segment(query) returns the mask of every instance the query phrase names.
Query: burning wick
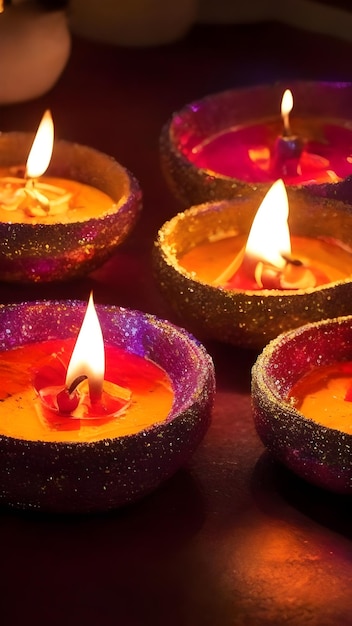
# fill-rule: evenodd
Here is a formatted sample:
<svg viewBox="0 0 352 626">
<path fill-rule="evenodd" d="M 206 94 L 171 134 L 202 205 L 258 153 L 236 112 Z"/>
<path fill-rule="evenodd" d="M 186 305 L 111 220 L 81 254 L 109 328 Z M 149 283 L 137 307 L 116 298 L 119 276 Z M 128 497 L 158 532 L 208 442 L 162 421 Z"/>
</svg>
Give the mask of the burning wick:
<svg viewBox="0 0 352 626">
<path fill-rule="evenodd" d="M 258 262 L 255 268 L 254 273 L 255 281 L 259 288 L 264 289 L 304 289 L 317 286 L 317 281 L 313 271 L 297 259 L 286 259 L 284 255 L 282 256 L 286 263 L 283 269 L 279 269 L 272 265 Z"/>
<path fill-rule="evenodd" d="M 281 103 L 281 114 L 283 122 L 283 134 L 276 139 L 271 160 L 271 169 L 273 176 L 278 177 L 294 176 L 301 175 L 300 159 L 303 151 L 303 143 L 299 137 L 292 134 L 289 116 L 293 108 L 293 98 L 291 90 L 287 89 L 283 95 Z"/>
<path fill-rule="evenodd" d="M 289 115 L 293 108 L 293 99 L 292 92 L 288 89 L 286 89 L 283 95 L 281 103 L 281 114 L 283 122 L 284 128 L 283 136 L 287 137 L 292 135 L 290 126 Z"/>
<path fill-rule="evenodd" d="M 25 177 L 29 179 L 35 179 L 40 177 L 48 169 L 52 154 L 54 139 L 54 129 L 52 117 L 50 112 L 48 109 L 44 114 L 40 123 L 27 160 Z"/>
<path fill-rule="evenodd" d="M 246 245 L 229 265 L 214 282 L 214 286 L 220 286 L 230 289 L 250 290 L 267 289 L 302 289 L 311 288 L 328 281 L 327 277 L 317 270 L 306 265 L 299 259 L 292 257 L 291 250 L 291 242 L 288 224 L 289 207 L 287 193 L 283 182 L 280 178 L 271 187 L 264 198 L 254 218 Z"/>
<path fill-rule="evenodd" d="M 34 386 L 44 406 L 51 411 L 69 417 L 85 419 L 108 418 L 115 417 L 124 412 L 131 402 L 131 391 L 113 382 L 104 380 L 105 370 L 105 350 L 102 332 L 91 293 L 85 316 L 74 347 L 66 372 L 65 384 L 58 384 L 58 379 L 62 380 L 66 368 L 58 355 L 53 355 L 53 359 L 36 374 Z M 53 383 L 48 385 L 48 380 Z"/>
<path fill-rule="evenodd" d="M 48 109 L 43 116 L 31 148 L 27 161 L 25 175 L 27 181 L 23 190 L 26 196 L 38 203 L 40 209 L 47 213 L 50 211 L 50 202 L 46 196 L 36 189 L 37 179 L 44 174 L 48 167 L 51 159 L 54 140 L 54 128 L 51 114 Z"/>
<path fill-rule="evenodd" d="M 40 123 L 27 160 L 24 179 L 14 176 L 8 176 L 0 179 L 0 203 L 3 208 L 9 211 L 13 211 L 19 209 L 24 211 L 30 216 L 36 217 L 62 213 L 68 210 L 72 194 L 65 189 L 37 180 L 47 171 L 52 155 L 54 140 L 54 127 L 51 114 L 48 109 L 44 114 Z"/>
<path fill-rule="evenodd" d="M 89 393 L 90 401 L 92 405 L 100 401 L 102 394 L 105 369 L 105 354 L 103 337 L 101 328 L 94 304 L 92 292 L 90 296 L 86 313 L 80 330 L 74 348 L 68 367 L 66 377 L 66 385 L 69 389 L 78 377 L 85 375 L 88 380 Z"/>
<path fill-rule="evenodd" d="M 74 380 L 69 387 L 66 387 L 61 391 L 57 394 L 56 398 L 58 410 L 59 412 L 64 414 L 66 413 L 68 414 L 75 410 L 78 406 L 80 401 L 80 395 L 77 391 L 77 387 L 78 387 L 80 383 L 87 379 L 87 375 L 81 375 Z"/>
</svg>

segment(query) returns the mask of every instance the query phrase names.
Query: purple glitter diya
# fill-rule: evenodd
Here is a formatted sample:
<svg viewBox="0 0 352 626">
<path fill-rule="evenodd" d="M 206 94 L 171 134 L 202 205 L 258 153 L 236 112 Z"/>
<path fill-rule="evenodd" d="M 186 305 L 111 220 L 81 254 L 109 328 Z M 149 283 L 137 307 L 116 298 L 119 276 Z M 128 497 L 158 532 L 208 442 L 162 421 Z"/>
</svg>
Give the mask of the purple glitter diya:
<svg viewBox="0 0 352 626">
<path fill-rule="evenodd" d="M 311 193 L 347 201 L 352 200 L 352 84 L 343 83 L 299 82 L 287 84 L 266 85 L 230 90 L 209 96 L 188 105 L 174 114 L 162 130 L 160 141 L 162 169 L 169 184 L 175 195 L 187 206 L 208 201 L 231 198 L 236 195 L 244 196 L 259 188 L 267 189 L 276 178 L 282 178 L 287 186 L 304 186 Z M 294 103 L 290 123 L 287 116 L 281 119 L 280 106 L 285 89 L 289 86 L 292 91 Z"/>
<path fill-rule="evenodd" d="M 261 349 L 269 341 L 283 332 L 309 322 L 350 314 L 352 309 L 352 215 L 348 206 L 341 202 L 313 197 L 308 198 L 302 190 L 288 189 L 290 211 L 289 218 L 293 254 L 306 258 L 307 262 L 325 269 L 327 279 L 324 284 L 293 289 L 285 288 L 267 288 L 227 287 L 213 282 L 239 254 L 245 245 L 254 217 L 263 198 L 263 193 L 258 190 L 249 197 L 205 203 L 179 213 L 161 227 L 154 248 L 154 272 L 161 292 L 172 307 L 181 323 L 199 338 L 209 338 L 248 348 Z"/>
<path fill-rule="evenodd" d="M 78 441 L 65 435 L 65 440 L 48 440 L 4 434 L 4 421 L 0 425 L 0 502 L 14 508 L 56 512 L 89 512 L 113 509 L 134 501 L 149 493 L 176 472 L 188 459 L 202 439 L 209 425 L 215 385 L 213 362 L 203 346 L 184 330 L 148 314 L 116 307 L 98 305 L 96 308 L 101 325 L 105 344 L 153 363 L 167 373 L 170 380 L 174 396 L 169 413 L 164 420 L 126 435 Z M 0 349 L 7 362 L 13 348 L 29 349 L 50 341 L 62 342 L 77 336 L 84 314 L 85 304 L 77 301 L 25 303 L 0 307 Z M 28 362 L 26 372 L 19 374 L 18 383 L 19 389 L 13 410 L 20 421 L 21 385 L 28 372 Z M 81 420 L 72 419 L 72 429 L 83 428 L 73 423 Z M 6 408 L 2 420 L 7 419 Z M 7 394 L 2 407 L 9 399 Z M 154 405 L 149 410 L 157 411 Z"/>
<path fill-rule="evenodd" d="M 298 409 L 290 396 L 291 389 L 305 377 L 316 371 L 320 380 L 327 385 L 326 369 L 337 364 L 338 368 L 351 374 L 347 364 L 352 361 L 352 316 L 347 316 L 305 325 L 282 335 L 268 344 L 258 358 L 252 370 L 252 399 L 254 420 L 257 431 L 264 444 L 277 459 L 301 477 L 318 486 L 340 493 L 352 493 L 352 461 L 351 452 L 352 440 L 350 402 L 345 402 L 346 408 L 339 417 L 338 410 L 330 415 L 325 405 L 317 405 L 317 411 L 314 418 L 303 413 L 303 408 Z M 326 425 L 326 419 L 330 417 L 330 426 Z"/>
<path fill-rule="evenodd" d="M 0 259 L 0 280 L 12 282 L 39 282 L 60 281 L 82 276 L 94 270 L 108 259 L 134 226 L 141 208 L 141 190 L 135 177 L 111 157 L 89 147 L 58 140 L 54 146 L 53 156 L 44 177 L 38 180 L 38 190 L 43 193 L 41 181 L 45 179 L 55 183 L 49 189 L 57 189 L 56 180 L 79 187 L 79 193 L 73 188 L 71 195 L 74 206 L 72 210 L 52 216 L 38 217 L 34 214 L 23 218 L 16 216 L 16 211 L 1 210 L 0 231 L 1 242 Z M 19 175 L 23 176 L 25 164 L 35 135 L 24 133 L 2 133 L 0 137 L 0 170 L 2 185 L 3 207 L 6 202 L 6 181 L 20 180 Z M 100 197 L 80 191 L 86 186 L 93 188 L 93 194 L 105 193 L 108 204 L 103 204 Z M 86 199 L 90 206 L 85 210 Z"/>
</svg>

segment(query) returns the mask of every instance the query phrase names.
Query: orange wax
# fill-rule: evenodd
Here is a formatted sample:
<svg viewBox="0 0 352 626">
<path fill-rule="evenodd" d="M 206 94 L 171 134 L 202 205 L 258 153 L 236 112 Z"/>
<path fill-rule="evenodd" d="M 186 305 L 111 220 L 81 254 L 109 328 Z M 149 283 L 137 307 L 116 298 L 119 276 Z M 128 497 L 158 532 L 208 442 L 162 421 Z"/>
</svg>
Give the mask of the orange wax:
<svg viewBox="0 0 352 626">
<path fill-rule="evenodd" d="M 153 362 L 110 345 L 105 346 L 106 360 L 105 380 L 129 389 L 132 393 L 131 403 L 123 414 L 109 419 L 77 419 L 51 412 L 44 407 L 33 386 L 33 379 L 52 355 L 58 355 L 65 364 L 69 362 L 75 340 L 68 340 L 55 340 L 27 345 L 0 353 L 0 434 L 20 439 L 49 441 L 82 442 L 97 441 L 106 438 L 113 438 L 135 433 L 154 424 L 165 421 L 170 413 L 173 401 L 172 383 L 166 372 Z M 109 393 L 109 386 L 107 381 L 107 390 Z"/>
<path fill-rule="evenodd" d="M 178 263 L 189 272 L 193 274 L 194 278 L 209 284 L 213 283 L 230 264 L 246 244 L 247 236 L 233 236 L 206 242 L 194 247 L 178 258 Z M 352 274 L 352 254 L 345 250 L 338 241 L 331 243 L 322 239 L 317 239 L 291 236 L 292 257 L 298 259 L 304 264 L 327 276 L 329 282 L 343 279 Z"/>
<path fill-rule="evenodd" d="M 317 367 L 300 379 L 290 391 L 287 400 L 290 404 L 296 408 L 305 416 L 324 426 L 352 434 L 352 402 L 344 398 L 350 397 L 352 382 L 352 362 L 346 362 Z"/>
<path fill-rule="evenodd" d="M 72 194 L 64 210 L 54 208 L 45 215 L 36 215 L 32 216 L 20 207 L 13 209 L 6 208 L 6 202 L 10 203 L 12 198 L 17 190 L 24 187 L 24 181 L 17 184 L 6 182 L 6 177 L 13 177 L 14 174 L 0 167 L 0 222 L 23 223 L 43 223 L 47 224 L 54 223 L 69 223 L 82 221 L 96 217 L 116 209 L 116 205 L 110 196 L 98 189 L 89 185 L 84 184 L 74 180 L 43 176 L 38 179 L 38 184 L 34 183 L 34 190 L 36 188 L 50 200 L 56 200 L 60 197 L 40 186 L 50 185 L 70 194 Z"/>
</svg>

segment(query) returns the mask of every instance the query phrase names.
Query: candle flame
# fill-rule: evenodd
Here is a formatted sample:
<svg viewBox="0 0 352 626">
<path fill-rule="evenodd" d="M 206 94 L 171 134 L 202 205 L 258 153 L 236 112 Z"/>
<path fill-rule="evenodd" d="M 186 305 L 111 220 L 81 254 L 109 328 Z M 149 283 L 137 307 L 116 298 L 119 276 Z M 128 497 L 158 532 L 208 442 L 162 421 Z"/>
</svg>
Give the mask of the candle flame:
<svg viewBox="0 0 352 626">
<path fill-rule="evenodd" d="M 289 207 L 286 189 L 282 179 L 278 179 L 269 190 L 260 205 L 252 224 L 245 250 L 245 254 L 260 262 L 268 263 L 281 270 L 285 266 L 286 262 L 283 256 L 290 256 L 291 252 L 291 246 L 288 222 Z"/>
<path fill-rule="evenodd" d="M 74 380 L 79 376 L 84 375 L 88 377 L 89 392 L 90 398 L 92 404 L 100 400 L 103 388 L 104 375 L 105 371 L 105 354 L 103 337 L 101 328 L 94 304 L 91 292 L 85 316 L 68 366 L 66 378 L 66 386 L 69 387 Z"/>
<path fill-rule="evenodd" d="M 40 123 L 27 160 L 26 171 L 26 176 L 33 179 L 39 177 L 44 174 L 50 162 L 52 154 L 54 138 L 54 127 L 52 117 L 50 112 L 48 109 L 44 114 Z"/>
<path fill-rule="evenodd" d="M 281 103 L 281 113 L 284 125 L 285 134 L 290 135 L 291 133 L 289 119 L 289 115 L 293 108 L 293 97 L 292 92 L 288 89 L 286 89 L 283 95 Z"/>
</svg>

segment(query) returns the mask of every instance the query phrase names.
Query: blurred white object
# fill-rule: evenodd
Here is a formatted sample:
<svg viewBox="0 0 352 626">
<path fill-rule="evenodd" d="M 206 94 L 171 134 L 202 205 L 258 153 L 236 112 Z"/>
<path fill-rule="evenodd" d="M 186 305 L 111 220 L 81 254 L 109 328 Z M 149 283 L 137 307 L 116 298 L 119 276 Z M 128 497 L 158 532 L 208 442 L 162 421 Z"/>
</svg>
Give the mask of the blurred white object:
<svg viewBox="0 0 352 626">
<path fill-rule="evenodd" d="M 24 2 L 6 7 L 0 15 L 0 103 L 4 104 L 18 102 L 33 99 L 47 92 L 56 82 L 63 70 L 69 57 L 71 46 L 71 38 L 67 23 L 66 13 L 62 10 L 48 11 L 41 8 L 34 2 Z"/>
<path fill-rule="evenodd" d="M 86 0 L 69 0 L 69 13 L 71 32 L 89 39 L 124 46 L 147 46 L 164 44 L 175 41 L 183 37 L 196 20 L 198 5 L 198 0 L 97 0 L 93 3 Z"/>
</svg>

